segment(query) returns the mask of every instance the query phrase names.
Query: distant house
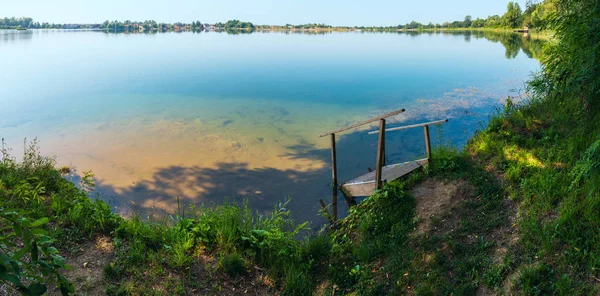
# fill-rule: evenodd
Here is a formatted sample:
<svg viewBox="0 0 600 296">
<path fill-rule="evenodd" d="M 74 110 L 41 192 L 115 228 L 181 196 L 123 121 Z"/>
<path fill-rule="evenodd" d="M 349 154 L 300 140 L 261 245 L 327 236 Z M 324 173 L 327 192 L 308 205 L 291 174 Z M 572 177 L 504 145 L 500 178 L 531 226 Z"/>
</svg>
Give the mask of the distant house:
<svg viewBox="0 0 600 296">
<path fill-rule="evenodd" d="M 205 24 L 204 25 L 204 29 L 207 31 L 214 31 L 218 29 L 216 26 L 217 25 L 212 24 L 212 25 L 207 23 Z"/>
</svg>

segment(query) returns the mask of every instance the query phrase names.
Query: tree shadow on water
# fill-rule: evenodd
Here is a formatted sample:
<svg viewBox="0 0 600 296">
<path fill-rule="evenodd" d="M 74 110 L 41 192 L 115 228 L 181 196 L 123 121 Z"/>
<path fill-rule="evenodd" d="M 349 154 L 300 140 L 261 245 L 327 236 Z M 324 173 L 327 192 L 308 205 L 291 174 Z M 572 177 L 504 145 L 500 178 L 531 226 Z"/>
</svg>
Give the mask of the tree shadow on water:
<svg viewBox="0 0 600 296">
<path fill-rule="evenodd" d="M 149 180 L 144 180 L 125 188 L 118 188 L 100 181 L 96 185 L 96 192 L 108 199 L 112 205 L 116 206 L 117 211 L 127 216 L 133 212 L 143 215 L 173 213 L 178 209 L 178 198 L 182 206 L 203 204 L 209 206 L 229 201 L 241 202 L 246 198 L 251 208 L 262 213 L 269 213 L 274 206 L 288 197 L 292 198 L 291 207 L 295 218 L 299 221 L 309 220 L 314 221 L 318 220 L 318 197 L 321 192 L 327 192 L 328 180 L 320 178 L 326 170 L 305 171 L 297 170 L 282 170 L 274 168 L 262 168 L 250 169 L 247 163 L 226 163 L 222 162 L 211 168 L 195 166 L 171 166 L 159 169 Z"/>
<path fill-rule="evenodd" d="M 319 161 L 324 164 L 322 168 L 313 170 L 265 168 L 249 168 L 248 163 L 232 163 L 222 162 L 213 167 L 187 166 L 171 166 L 158 169 L 150 179 L 138 182 L 126 188 L 116 187 L 101 181 L 97 181 L 96 192 L 115 206 L 117 211 L 126 216 L 136 213 L 142 215 L 175 213 L 179 201 L 182 206 L 205 204 L 209 205 L 220 204 L 227 200 L 241 201 L 247 199 L 251 208 L 262 213 L 269 213 L 274 206 L 289 197 L 293 200 L 289 206 L 297 222 L 312 221 L 316 225 L 324 223 L 325 219 L 319 216 L 319 200 L 323 199 L 327 204 L 331 203 L 332 194 L 331 183 L 331 150 L 327 148 L 316 148 L 314 144 L 303 144 L 288 147 L 289 153 L 280 156 L 295 159 L 308 159 L 312 161 Z M 373 168 L 375 164 L 377 140 L 377 135 L 367 135 L 365 131 L 356 131 L 339 137 L 337 142 L 338 152 L 338 174 L 340 183 L 368 172 L 369 167 Z M 390 134 L 386 136 L 387 154 L 388 163 L 399 160 L 415 159 L 415 151 L 421 151 L 424 156 L 424 141 L 421 133 L 406 133 Z M 348 206 L 340 202 L 339 211 L 341 217 L 347 210 Z M 397 147 L 404 147 L 407 149 L 394 149 Z"/>
<path fill-rule="evenodd" d="M 321 198 L 327 204 L 332 202 L 331 150 L 327 147 L 321 149 L 311 142 L 286 147 L 288 152 L 280 157 L 289 159 L 308 160 L 323 164 L 321 168 L 308 170 L 301 167 L 293 169 L 278 169 L 274 167 L 250 168 L 248 163 L 240 162 L 221 162 L 212 167 L 188 166 L 170 166 L 158 169 L 151 178 L 122 188 L 100 181 L 96 183 L 96 192 L 114 206 L 118 212 L 126 216 L 136 213 L 144 216 L 152 214 L 174 214 L 178 208 L 178 200 L 182 208 L 191 205 L 217 205 L 227 201 L 238 201 L 248 200 L 250 208 L 262 213 L 268 213 L 280 202 L 284 201 L 288 197 L 292 199 L 289 208 L 297 222 L 312 221 L 315 228 L 327 221 L 319 213 Z M 337 144 L 338 185 L 366 173 L 369 168 L 375 168 L 378 135 L 370 135 L 364 130 L 354 130 L 337 136 Z M 425 142 L 422 128 L 386 133 L 386 163 L 391 164 L 425 157 Z M 438 127 L 432 127 L 431 134 L 432 145 L 436 147 L 440 141 L 437 134 Z M 343 202 L 338 202 L 338 216 L 343 218 L 349 206 Z M 401 123 L 401 125 L 423 122 L 423 117 Z M 455 132 L 463 123 L 456 121 L 457 126 L 448 129 Z M 397 126 L 399 123 L 391 123 L 389 127 Z M 377 130 L 376 126 L 372 125 L 370 130 Z"/>
</svg>

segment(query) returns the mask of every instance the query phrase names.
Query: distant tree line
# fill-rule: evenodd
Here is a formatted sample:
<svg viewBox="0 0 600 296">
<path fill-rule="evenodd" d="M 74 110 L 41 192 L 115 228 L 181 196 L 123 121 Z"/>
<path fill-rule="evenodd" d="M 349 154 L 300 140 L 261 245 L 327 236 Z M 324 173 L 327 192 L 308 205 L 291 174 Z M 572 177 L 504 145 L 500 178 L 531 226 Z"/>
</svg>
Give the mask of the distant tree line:
<svg viewBox="0 0 600 296">
<path fill-rule="evenodd" d="M 132 21 L 128 20 L 122 21 L 111 21 L 107 20 L 99 24 L 55 24 L 34 22 L 32 18 L 28 17 L 17 18 L 13 17 L 0 18 L 0 29 L 92 29 L 101 29 L 109 31 L 126 32 L 173 31 L 201 31 L 206 29 L 227 30 L 255 30 L 254 24 L 250 22 L 244 22 L 237 20 L 230 20 L 225 23 L 220 22 L 215 24 L 206 24 L 199 21 L 194 21 L 190 23 L 174 22 L 176 23 L 159 23 L 153 20 L 137 21 Z"/>
<path fill-rule="evenodd" d="M 464 19 L 451 22 L 445 22 L 441 24 L 424 24 L 414 21 L 404 25 L 398 25 L 396 29 L 442 29 L 465 28 L 522 28 L 527 27 L 533 29 L 533 28 L 542 30 L 547 29 L 551 15 L 556 12 L 555 0 L 548 0 L 541 2 L 533 0 L 528 0 L 524 12 L 518 3 L 514 2 L 509 2 L 507 6 L 507 10 L 502 16 L 498 15 L 489 16 L 485 19 L 480 18 L 474 19 L 468 14 Z"/>
<path fill-rule="evenodd" d="M 256 27 L 250 22 L 242 22 L 238 20 L 230 20 L 225 23 L 226 24 L 218 23 L 219 27 L 223 27 L 225 30 L 240 29 L 252 30 Z"/>
<path fill-rule="evenodd" d="M 502 15 L 491 15 L 484 19 L 480 18 L 473 19 L 469 14 L 462 20 L 435 24 L 431 23 L 425 24 L 415 21 L 406 24 L 394 26 L 373 26 L 369 27 L 361 26 L 333 26 L 322 24 L 307 24 L 299 25 L 287 24 L 284 26 L 273 26 L 265 25 L 257 26 L 258 29 L 308 30 L 355 30 L 381 32 L 404 30 L 435 29 L 461 29 L 496 28 L 508 28 L 512 29 L 525 27 L 542 30 L 547 29 L 551 17 L 556 11 L 555 0 L 548 0 L 541 2 L 541 0 L 528 0 L 526 4 L 526 9 L 523 11 L 518 3 L 512 2 L 508 3 L 506 12 Z"/>
<path fill-rule="evenodd" d="M 244 22 L 237 20 L 230 20 L 225 23 L 219 22 L 212 25 L 196 21 L 189 23 L 159 23 L 153 20 L 139 21 L 106 21 L 101 24 L 55 24 L 34 22 L 32 18 L 27 17 L 19 18 L 8 18 L 0 19 L 0 28 L 11 28 L 16 29 L 20 28 L 35 29 L 51 28 L 72 29 L 102 29 L 110 31 L 135 31 L 139 32 L 160 31 L 201 31 L 207 29 L 228 30 L 226 31 L 237 30 L 252 31 L 256 29 L 265 30 L 275 29 L 280 30 L 314 30 L 318 31 L 349 30 L 355 30 L 379 32 L 405 30 L 436 29 L 507 28 L 521 28 L 525 27 L 542 30 L 547 29 L 551 18 L 557 13 L 556 0 L 528 0 L 524 12 L 518 3 L 514 2 L 508 3 L 506 12 L 502 15 L 491 15 L 485 19 L 479 18 L 473 19 L 469 14 L 462 20 L 435 24 L 431 23 L 425 24 L 415 21 L 402 25 L 392 26 L 368 27 L 360 26 L 348 27 L 327 25 L 323 23 L 312 23 L 296 25 L 288 24 L 281 26 L 262 25 L 256 26 L 250 22 Z"/>
<path fill-rule="evenodd" d="M 173 23 L 159 23 L 153 20 L 139 21 L 132 21 L 128 20 L 124 21 L 109 21 L 107 20 L 101 24 L 100 28 L 110 31 L 163 31 L 180 30 L 185 31 L 187 30 L 200 31 L 205 29 L 205 25 L 199 21 L 195 21 L 191 23 L 183 23 L 179 22 Z"/>
<path fill-rule="evenodd" d="M 32 18 L 28 17 L 17 18 L 13 17 L 10 18 L 6 17 L 4 18 L 0 18 L 0 28 L 5 29 L 10 29 L 29 28 L 36 29 L 59 28 L 63 28 L 66 24 L 52 24 L 45 22 L 44 23 L 34 22 Z"/>
</svg>

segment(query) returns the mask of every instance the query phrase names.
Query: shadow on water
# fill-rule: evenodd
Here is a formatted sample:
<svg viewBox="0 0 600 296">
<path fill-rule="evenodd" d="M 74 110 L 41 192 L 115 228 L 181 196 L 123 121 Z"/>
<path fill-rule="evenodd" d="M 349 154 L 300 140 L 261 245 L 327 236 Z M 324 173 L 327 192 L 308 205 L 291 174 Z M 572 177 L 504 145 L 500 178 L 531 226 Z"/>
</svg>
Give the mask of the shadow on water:
<svg viewBox="0 0 600 296">
<path fill-rule="evenodd" d="M 326 221 L 318 216 L 319 200 L 329 201 L 331 197 L 331 152 L 329 148 L 317 148 L 311 141 L 288 147 L 288 153 L 280 156 L 296 159 L 306 159 L 324 164 L 321 169 L 307 170 L 302 167 L 284 170 L 270 167 L 260 168 L 251 168 L 248 163 L 224 161 L 213 167 L 187 166 L 170 166 L 157 169 L 150 179 L 122 188 L 100 181 L 96 185 L 97 192 L 125 213 L 132 210 L 145 214 L 160 209 L 176 209 L 178 197 L 184 205 L 201 204 L 221 204 L 227 196 L 238 200 L 247 198 L 253 209 L 263 212 L 270 211 L 274 205 L 288 197 L 293 199 L 290 206 L 297 220 L 302 221 Z M 341 183 L 368 172 L 368 168 L 374 168 L 375 164 L 377 139 L 377 135 L 367 135 L 366 131 L 354 131 L 339 136 L 337 144 L 338 164 L 338 179 Z M 467 103 L 463 109 L 457 108 L 444 113 L 450 117 L 450 122 L 439 128 L 435 127 L 431 129 L 432 144 L 434 148 L 443 142 L 458 147 L 462 146 L 486 118 L 489 111 L 473 111 L 472 101 L 464 99 Z M 501 34 L 490 32 L 408 32 L 408 36 L 417 37 L 422 34 L 444 34 L 464 36 L 466 42 L 482 38 L 501 44 L 506 48 L 506 58 L 515 58 L 521 50 L 530 57 L 538 57 L 543 41 L 527 38 L 518 34 Z M 421 128 L 390 133 L 386 135 L 386 163 L 392 163 L 416 159 L 425 155 L 423 132 Z M 3 34 L 0 41 L 9 42 L 19 39 L 32 39 L 35 33 L 27 32 Z M 424 109 L 420 114 L 432 114 L 432 106 L 440 102 L 426 102 Z M 401 124 L 408 124 L 431 120 L 435 118 L 419 117 Z M 339 213 L 342 217 L 347 210 L 341 201 Z M 236 123 L 227 119 L 222 122 L 223 127 Z M 466 116 L 464 112 L 474 112 L 477 116 Z M 261 143 L 265 138 L 257 138 Z M 98 32 L 102 34 L 111 34 L 102 31 Z M 58 35 L 65 31 L 56 31 Z M 481 98 L 480 94 L 472 97 Z M 326 131 L 315 131 L 316 134 Z M 377 128 L 373 124 L 372 131 Z"/>
<path fill-rule="evenodd" d="M 313 144 L 307 143 L 287 147 L 290 152 L 280 156 L 295 159 L 306 159 L 323 163 L 324 167 L 314 170 L 293 169 L 259 168 L 249 168 L 248 163 L 234 163 L 222 162 L 211 168 L 195 166 L 171 166 L 158 169 L 149 180 L 139 182 L 127 188 L 117 188 L 99 181 L 95 191 L 114 206 L 118 212 L 128 216 L 133 212 L 143 215 L 174 213 L 179 199 L 184 206 L 201 204 L 208 205 L 220 204 L 227 200 L 241 201 L 247 199 L 251 208 L 263 213 L 271 211 L 275 205 L 288 197 L 293 198 L 290 207 L 296 221 L 313 221 L 316 228 L 327 220 L 319 215 L 321 198 L 327 204 L 331 203 L 332 196 L 331 179 L 331 152 L 329 148 L 318 148 Z M 337 143 L 338 177 L 340 184 L 360 175 L 367 173 L 369 168 L 375 168 L 377 135 L 368 135 L 366 129 L 339 135 Z M 425 142 L 422 128 L 386 133 L 386 160 L 388 164 L 421 158 L 425 156 Z M 474 133 L 478 123 L 486 119 L 481 116 L 464 117 L 450 121 L 447 125 L 431 128 L 432 144 L 434 148 L 442 142 L 456 146 L 464 145 L 468 137 Z M 338 216 L 343 217 L 348 209 L 348 205 L 341 199 Z M 427 121 L 423 118 L 415 118 L 401 125 Z M 389 127 L 397 126 L 399 123 L 390 123 Z M 468 126 L 464 133 L 457 132 Z M 376 126 L 372 125 L 370 130 L 377 130 Z M 165 212 L 165 208 L 174 210 Z M 447 134 L 444 130 L 453 131 Z"/>
</svg>

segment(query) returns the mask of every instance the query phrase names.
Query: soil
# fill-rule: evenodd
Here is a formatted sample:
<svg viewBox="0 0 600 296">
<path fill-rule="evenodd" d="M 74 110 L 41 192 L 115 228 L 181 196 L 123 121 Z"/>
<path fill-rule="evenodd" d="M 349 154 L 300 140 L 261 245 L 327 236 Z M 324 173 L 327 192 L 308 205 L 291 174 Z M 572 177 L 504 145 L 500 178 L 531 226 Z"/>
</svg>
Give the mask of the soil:
<svg viewBox="0 0 600 296">
<path fill-rule="evenodd" d="M 106 285 L 104 274 L 104 266 L 108 265 L 112 260 L 114 256 L 113 246 L 110 238 L 106 236 L 98 236 L 80 247 L 79 252 L 73 256 L 65 256 L 66 262 L 72 269 L 63 273 L 72 282 L 75 287 L 75 295 L 106 295 L 105 289 Z M 55 288 L 50 288 L 47 295 L 61 295 L 60 291 Z"/>
<path fill-rule="evenodd" d="M 445 182 L 434 177 L 433 179 L 429 179 L 416 186 L 411 192 L 417 203 L 416 210 L 419 221 L 417 228 L 418 233 L 428 233 L 431 229 L 431 219 L 437 217 L 443 217 L 449 210 L 460 202 L 468 197 L 463 190 L 461 190 L 463 194 L 458 194 L 460 189 L 464 187 L 466 183 L 462 180 L 450 182 Z"/>
</svg>

